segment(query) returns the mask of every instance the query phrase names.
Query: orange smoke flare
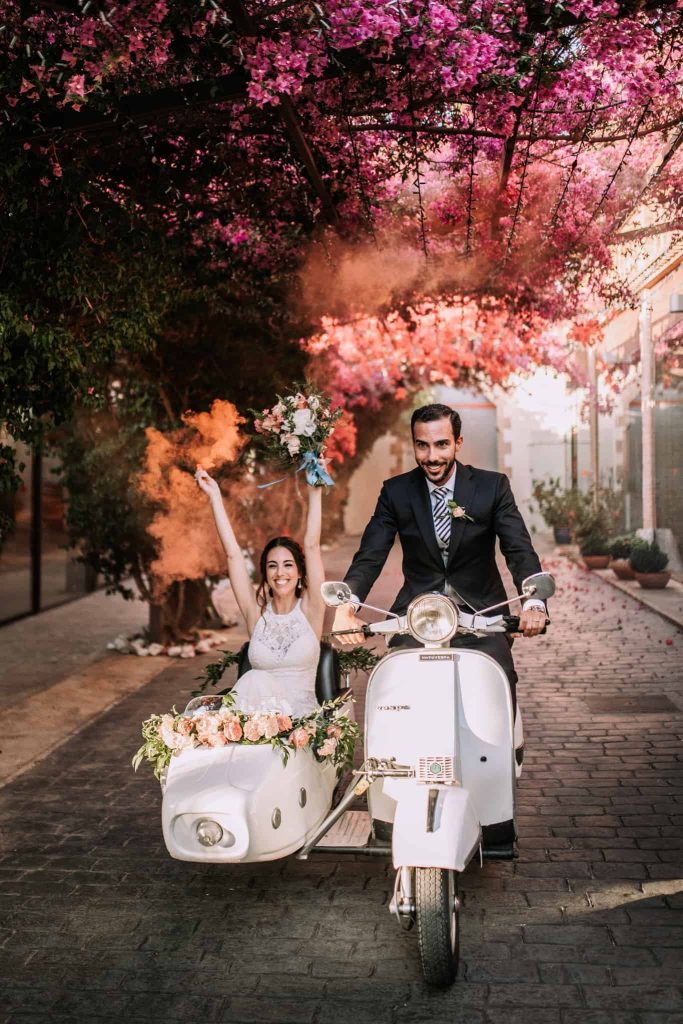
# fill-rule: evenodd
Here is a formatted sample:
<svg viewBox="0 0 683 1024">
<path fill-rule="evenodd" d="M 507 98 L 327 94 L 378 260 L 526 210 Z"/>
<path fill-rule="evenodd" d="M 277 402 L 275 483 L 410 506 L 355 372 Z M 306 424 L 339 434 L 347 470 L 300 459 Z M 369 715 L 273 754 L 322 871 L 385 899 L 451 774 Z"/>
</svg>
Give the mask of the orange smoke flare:
<svg viewBox="0 0 683 1024">
<path fill-rule="evenodd" d="M 192 474 L 198 465 L 214 470 L 235 460 L 244 442 L 239 433 L 239 425 L 244 421 L 232 404 L 218 399 L 208 412 L 195 414 L 188 411 L 182 418 L 187 427 L 166 435 L 154 428 L 146 429 L 147 445 L 144 469 L 138 480 L 139 489 L 159 507 L 147 531 L 158 542 L 158 556 L 151 566 L 157 595 L 162 594 L 174 580 L 200 579 L 207 575 L 221 575 L 227 572 L 226 558 L 216 532 L 208 499 L 199 489 Z"/>
</svg>

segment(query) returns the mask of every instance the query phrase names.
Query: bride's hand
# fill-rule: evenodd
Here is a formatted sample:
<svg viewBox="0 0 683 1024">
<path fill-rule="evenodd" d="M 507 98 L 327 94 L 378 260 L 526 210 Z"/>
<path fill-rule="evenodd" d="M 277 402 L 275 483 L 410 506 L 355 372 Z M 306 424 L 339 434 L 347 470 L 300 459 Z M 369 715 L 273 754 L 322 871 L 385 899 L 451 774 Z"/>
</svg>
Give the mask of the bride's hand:
<svg viewBox="0 0 683 1024">
<path fill-rule="evenodd" d="M 195 479 L 200 489 L 212 499 L 221 497 L 221 492 L 218 484 L 202 467 L 198 467 L 195 473 Z"/>
</svg>

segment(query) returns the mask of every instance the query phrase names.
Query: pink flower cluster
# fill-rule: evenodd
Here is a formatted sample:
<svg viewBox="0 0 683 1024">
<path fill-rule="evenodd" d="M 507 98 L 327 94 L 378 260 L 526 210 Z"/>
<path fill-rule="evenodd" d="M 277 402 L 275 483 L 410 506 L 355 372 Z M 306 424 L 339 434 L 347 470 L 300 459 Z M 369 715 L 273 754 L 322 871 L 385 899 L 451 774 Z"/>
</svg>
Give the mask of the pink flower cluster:
<svg viewBox="0 0 683 1024">
<path fill-rule="evenodd" d="M 177 719 L 171 714 L 162 715 L 158 728 L 159 737 L 171 751 L 176 752 L 195 746 L 218 747 L 232 743 L 246 742 L 257 743 L 263 740 L 268 741 L 280 735 L 288 736 L 294 727 L 290 716 L 277 712 L 256 714 L 244 716 L 226 707 L 217 711 L 207 710 L 191 717 L 181 717 Z"/>
</svg>

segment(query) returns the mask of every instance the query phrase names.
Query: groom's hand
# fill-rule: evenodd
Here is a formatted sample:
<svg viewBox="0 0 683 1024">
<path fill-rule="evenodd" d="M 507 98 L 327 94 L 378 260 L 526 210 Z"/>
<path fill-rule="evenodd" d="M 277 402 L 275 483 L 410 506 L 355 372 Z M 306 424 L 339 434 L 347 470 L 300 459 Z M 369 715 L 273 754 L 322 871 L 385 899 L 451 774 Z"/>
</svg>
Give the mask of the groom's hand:
<svg viewBox="0 0 683 1024">
<path fill-rule="evenodd" d="M 332 632 L 339 630 L 347 630 L 356 627 L 361 627 L 365 624 L 356 615 L 352 604 L 348 603 L 339 606 L 336 611 L 332 628 Z M 348 634 L 336 637 L 342 645 L 356 645 L 365 641 L 364 633 L 360 632 L 358 633 Z"/>
<path fill-rule="evenodd" d="M 534 637 L 540 634 L 546 626 L 546 612 L 544 608 L 533 607 L 522 611 L 520 615 L 519 624 L 519 633 L 525 637 Z"/>
</svg>

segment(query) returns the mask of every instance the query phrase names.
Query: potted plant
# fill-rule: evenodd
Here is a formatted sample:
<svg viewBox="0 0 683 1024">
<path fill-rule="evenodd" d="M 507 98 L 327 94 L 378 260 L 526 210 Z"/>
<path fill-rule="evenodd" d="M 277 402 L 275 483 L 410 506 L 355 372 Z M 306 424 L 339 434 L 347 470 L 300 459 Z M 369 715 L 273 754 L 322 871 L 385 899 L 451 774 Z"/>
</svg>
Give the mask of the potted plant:
<svg viewBox="0 0 683 1024">
<path fill-rule="evenodd" d="M 669 560 L 668 555 L 659 548 L 658 543 L 654 540 L 650 542 L 637 543 L 633 548 L 629 559 L 629 563 L 640 586 L 646 589 L 661 589 L 667 586 L 671 577 L 671 573 L 665 570 Z"/>
<path fill-rule="evenodd" d="M 611 560 L 609 566 L 612 570 L 617 578 L 623 581 L 631 580 L 635 580 L 635 574 L 630 565 L 628 560 L 635 545 L 639 541 L 631 535 L 625 535 L 616 538 L 611 541 L 609 545 L 609 552 Z"/>
<path fill-rule="evenodd" d="M 583 559 L 586 568 L 593 570 L 607 568 L 609 561 L 609 541 L 605 535 L 598 533 L 592 533 L 584 536 L 581 541 L 580 546 L 580 553 Z"/>
<path fill-rule="evenodd" d="M 547 481 L 533 480 L 533 497 L 536 502 L 537 509 L 547 526 L 552 527 L 555 543 L 560 544 L 567 544 L 573 542 L 573 531 L 582 497 L 578 490 L 574 488 L 563 488 L 558 477 Z"/>
</svg>

